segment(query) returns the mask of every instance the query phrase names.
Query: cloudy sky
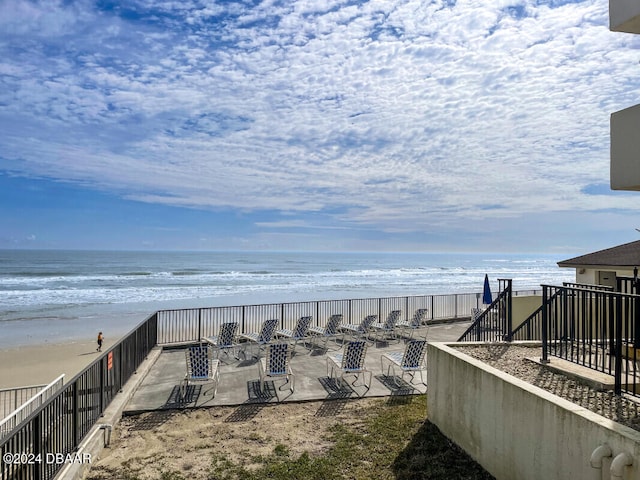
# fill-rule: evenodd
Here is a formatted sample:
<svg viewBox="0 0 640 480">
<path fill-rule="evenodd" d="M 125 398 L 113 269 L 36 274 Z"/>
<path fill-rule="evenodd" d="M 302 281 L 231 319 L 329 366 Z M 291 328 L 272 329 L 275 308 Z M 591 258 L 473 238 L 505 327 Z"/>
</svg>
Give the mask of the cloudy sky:
<svg viewBox="0 0 640 480">
<path fill-rule="evenodd" d="M 609 190 L 609 117 L 612 112 L 640 103 L 640 36 L 608 31 L 608 1 L 454 0 L 435 1 L 233 0 L 22 1 L 0 0 L 0 248 L 216 249 L 561 252 L 581 254 L 640 238 L 640 194 Z"/>
</svg>

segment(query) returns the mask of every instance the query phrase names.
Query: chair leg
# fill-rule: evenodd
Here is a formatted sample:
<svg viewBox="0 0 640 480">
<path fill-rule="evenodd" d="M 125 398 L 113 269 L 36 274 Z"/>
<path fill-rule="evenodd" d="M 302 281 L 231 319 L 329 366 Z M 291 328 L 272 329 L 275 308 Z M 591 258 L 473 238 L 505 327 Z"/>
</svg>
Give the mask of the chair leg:
<svg viewBox="0 0 640 480">
<path fill-rule="evenodd" d="M 427 386 L 427 384 L 424 380 L 423 374 L 424 370 L 422 369 L 419 370 L 421 378 L 421 383 L 426 386 Z"/>
<path fill-rule="evenodd" d="M 188 381 L 186 378 L 181 382 L 180 386 L 180 390 L 181 398 L 183 401 L 186 396 L 186 389 L 188 386 Z"/>
<path fill-rule="evenodd" d="M 400 387 L 400 383 L 398 382 L 398 378 L 396 374 L 395 367 L 395 366 L 390 364 L 390 367 L 393 371 L 393 380 L 396 386 L 399 387 Z M 402 381 L 402 377 L 401 375 L 401 379 Z"/>
<path fill-rule="evenodd" d="M 220 374 L 219 370 L 217 370 L 215 376 L 215 385 L 213 395 L 214 399 L 217 393 L 217 389 L 219 384 Z"/>
<path fill-rule="evenodd" d="M 286 383 L 280 387 L 279 388 L 281 391 L 283 387 L 288 384 L 289 388 L 292 393 L 294 392 L 295 380 L 295 376 L 291 371 L 287 374 L 286 379 Z"/>
</svg>

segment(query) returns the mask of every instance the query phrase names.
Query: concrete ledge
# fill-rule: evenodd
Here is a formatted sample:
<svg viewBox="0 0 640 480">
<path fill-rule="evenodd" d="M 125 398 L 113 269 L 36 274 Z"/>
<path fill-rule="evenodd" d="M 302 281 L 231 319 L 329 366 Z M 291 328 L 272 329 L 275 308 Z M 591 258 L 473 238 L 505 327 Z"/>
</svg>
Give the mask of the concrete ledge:
<svg viewBox="0 0 640 480">
<path fill-rule="evenodd" d="M 498 480 L 559 480 L 608 477 L 598 477 L 599 472 L 590 465 L 591 454 L 599 445 L 608 444 L 613 456 L 603 460 L 603 468 L 609 470 L 612 458 L 624 452 L 634 458 L 634 465 L 625 468 L 623 479 L 640 478 L 640 432 L 617 423 L 490 366 L 451 347 L 456 344 L 433 343 L 428 346 L 429 369 L 428 373 L 429 393 L 427 397 L 429 418 L 444 434 L 460 446 Z"/>
<path fill-rule="evenodd" d="M 613 390 L 615 385 L 615 380 L 614 376 L 610 375 L 556 357 L 550 358 L 548 363 L 542 363 L 539 358 L 526 358 L 525 360 L 538 364 L 552 371 L 566 376 L 587 385 L 596 390 L 602 391 L 607 390 Z"/>
<path fill-rule="evenodd" d="M 149 354 L 139 367 L 134 375 L 125 384 L 122 391 L 117 394 L 105 411 L 101 419 L 94 426 L 81 443 L 76 453 L 80 455 L 89 454 L 91 459 L 97 459 L 105 446 L 113 428 L 118 424 L 122 416 L 122 412 L 136 390 L 159 357 L 162 350 L 156 346 Z M 90 462 L 68 463 L 54 478 L 61 480 L 74 480 L 82 478 L 91 466 Z"/>
</svg>

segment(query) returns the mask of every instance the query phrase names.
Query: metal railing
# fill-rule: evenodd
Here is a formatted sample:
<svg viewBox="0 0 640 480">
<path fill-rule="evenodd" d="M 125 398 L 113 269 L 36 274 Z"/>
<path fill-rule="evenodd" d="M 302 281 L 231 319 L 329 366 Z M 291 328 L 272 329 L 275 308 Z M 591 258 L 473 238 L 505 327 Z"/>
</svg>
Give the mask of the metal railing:
<svg viewBox="0 0 640 480">
<path fill-rule="evenodd" d="M 516 341 L 535 340 L 539 341 L 542 340 L 542 311 L 544 307 L 542 303 L 539 307 L 511 332 L 511 339 Z M 564 287 L 585 289 L 598 291 L 609 292 L 613 292 L 613 287 L 605 285 L 595 285 L 582 283 L 566 282 L 561 282 Z M 555 297 L 553 296 L 546 301 L 551 303 Z"/>
<path fill-rule="evenodd" d="M 0 420 L 5 418 L 34 396 L 47 387 L 47 383 L 40 385 L 36 385 L 20 387 L 0 389 Z"/>
<path fill-rule="evenodd" d="M 334 300 L 252 305 L 171 310 L 162 310 L 157 312 L 158 324 L 158 344 L 163 345 L 197 342 L 202 338 L 218 334 L 222 323 L 232 321 L 239 323 L 239 333 L 255 332 L 259 330 L 263 321 L 272 318 L 279 318 L 278 328 L 293 329 L 298 319 L 303 316 L 312 316 L 314 325 L 323 326 L 331 314 L 343 314 L 343 323 L 359 323 L 365 316 L 375 314 L 383 321 L 392 310 L 402 310 L 401 319 L 410 320 L 416 311 L 421 308 L 428 309 L 427 321 L 454 319 L 468 319 L 472 308 L 477 305 L 478 295 L 474 293 L 464 294 L 434 295 L 377 298 Z"/>
<path fill-rule="evenodd" d="M 616 291 L 623 293 L 638 293 L 638 288 L 639 286 L 636 278 L 632 277 L 621 277 L 616 277 Z"/>
<path fill-rule="evenodd" d="M 508 279 L 499 279 L 499 292 L 497 298 L 483 311 L 475 311 L 476 317 L 472 324 L 462 335 L 458 340 L 459 342 L 480 341 L 511 341 L 512 323 L 512 280 Z"/>
<path fill-rule="evenodd" d="M 43 480 L 52 479 L 65 464 L 55 460 L 74 452 L 110 403 L 156 344 L 157 332 L 157 316 L 153 314 L 71 380 L 20 423 L 4 438 L 0 438 L 0 480 L 20 479 L 33 480 Z"/>
<path fill-rule="evenodd" d="M 58 391 L 62 388 L 64 381 L 64 373 L 50 383 L 39 389 L 30 398 L 19 405 L 10 413 L 0 420 L 0 439 L 8 435 L 12 430 Z M 13 393 L 15 399 L 19 390 L 22 393 L 38 387 L 23 387 L 19 389 L 8 389 L 1 392 L 8 397 Z"/>
<path fill-rule="evenodd" d="M 542 326 L 543 310 L 544 304 L 542 304 L 517 327 L 512 331 L 512 340 L 517 341 L 540 341 L 542 338 Z M 563 282 L 563 287 L 573 287 L 593 290 L 598 291 L 613 291 L 613 288 L 609 286 L 599 285 L 584 284 L 569 282 Z M 553 301 L 553 298 L 552 298 L 547 301 Z"/>
<path fill-rule="evenodd" d="M 640 396 L 640 389 L 636 386 L 640 353 L 636 348 L 640 346 L 640 296 L 632 294 L 578 287 L 559 287 L 543 285 L 543 301 L 541 331 L 542 347 L 542 362 L 548 361 L 549 354 L 603 373 L 614 376 L 614 392 L 619 395 L 623 392 L 636 396 Z"/>
</svg>

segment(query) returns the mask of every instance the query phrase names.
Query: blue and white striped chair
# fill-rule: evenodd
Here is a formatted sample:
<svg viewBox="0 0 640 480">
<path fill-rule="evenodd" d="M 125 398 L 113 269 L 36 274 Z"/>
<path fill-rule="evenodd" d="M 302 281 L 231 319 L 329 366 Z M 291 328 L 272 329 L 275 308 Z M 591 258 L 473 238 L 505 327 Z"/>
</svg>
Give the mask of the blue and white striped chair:
<svg viewBox="0 0 640 480">
<path fill-rule="evenodd" d="M 330 355 L 327 358 L 327 375 L 330 379 L 334 379 L 334 374 L 340 373 L 339 379 L 340 383 L 344 380 L 344 375 L 354 375 L 356 379 L 350 384 L 354 386 L 361 373 L 363 377 L 363 382 L 367 392 L 371 386 L 372 373 L 365 366 L 365 360 L 367 348 L 367 343 L 363 340 L 349 341 L 344 347 L 343 352 Z M 366 378 L 367 372 L 369 375 L 369 381 L 367 385 Z"/>
<path fill-rule="evenodd" d="M 398 380 L 396 373 L 396 367 L 401 372 L 400 379 L 403 380 L 405 374 L 412 374 L 410 384 L 413 384 L 416 373 L 420 372 L 420 377 L 423 385 L 427 385 L 423 377 L 423 372 L 425 369 L 425 358 L 427 342 L 426 339 L 412 339 L 407 342 L 404 352 L 389 352 L 381 356 L 381 366 L 383 374 L 385 373 L 385 363 L 387 364 L 386 373 L 387 378 L 393 369 L 393 378 L 396 385 L 400 386 Z"/>
<path fill-rule="evenodd" d="M 293 330 L 289 329 L 279 329 L 275 331 L 275 336 L 288 339 L 289 341 L 294 340 L 292 354 L 298 342 L 302 340 L 305 344 L 308 337 L 308 332 L 312 318 L 311 316 L 304 316 L 299 318 L 295 327 Z"/>
<path fill-rule="evenodd" d="M 343 341 L 346 334 L 350 334 L 354 338 L 367 338 L 370 332 L 372 324 L 377 321 L 379 315 L 368 315 L 358 324 L 345 324 L 340 326 L 339 330 L 343 335 Z"/>
<path fill-rule="evenodd" d="M 213 395 L 215 398 L 219 381 L 219 361 L 213 358 L 213 350 L 210 345 L 198 345 L 189 347 L 185 352 L 186 358 L 187 371 L 183 380 L 180 386 L 181 398 L 185 399 L 187 387 L 192 383 L 201 383 L 214 382 Z"/>
<path fill-rule="evenodd" d="M 295 376 L 292 371 L 290 364 L 291 350 L 291 346 L 287 343 L 273 343 L 268 346 L 265 358 L 260 359 L 259 367 L 260 389 L 261 393 L 264 389 L 264 382 L 267 377 L 286 377 L 287 382 L 279 388 L 281 389 L 285 385 L 289 384 L 289 390 L 293 393 L 295 385 Z"/>
<path fill-rule="evenodd" d="M 407 321 L 397 321 L 396 328 L 403 330 L 403 336 L 407 336 L 407 330 L 411 331 L 409 339 L 413 338 L 414 333 L 417 329 L 421 328 L 423 324 L 426 320 L 428 309 L 424 308 L 418 308 L 415 313 L 411 320 Z"/>
<path fill-rule="evenodd" d="M 371 327 L 377 335 L 376 336 L 380 341 L 383 334 L 391 334 L 392 337 L 396 337 L 396 325 L 399 319 L 401 314 L 401 310 L 392 310 L 387 316 L 385 322 L 372 322 Z"/>
<path fill-rule="evenodd" d="M 218 358 L 220 358 L 220 353 L 223 352 L 229 357 L 229 349 L 234 353 L 234 357 L 237 359 L 236 349 L 239 345 L 236 340 L 236 335 L 238 328 L 238 322 L 226 322 L 221 325 L 219 335 L 208 337 L 203 337 L 202 340 L 216 347 L 218 351 Z"/>
<path fill-rule="evenodd" d="M 276 328 L 279 321 L 279 319 L 271 319 L 263 322 L 260 332 L 256 333 L 249 333 L 241 334 L 239 338 L 245 340 L 252 345 L 257 345 L 259 350 L 271 342 Z M 246 360 L 246 347 L 243 351 Z M 255 359 L 260 356 L 254 354 Z"/>
<path fill-rule="evenodd" d="M 341 323 L 343 318 L 342 314 L 333 314 L 329 318 L 325 327 L 315 326 L 309 328 L 309 333 L 313 335 L 315 340 L 318 338 L 324 338 L 323 350 L 327 349 L 328 338 L 332 338 L 336 339 L 338 334 L 338 328 Z"/>
</svg>

